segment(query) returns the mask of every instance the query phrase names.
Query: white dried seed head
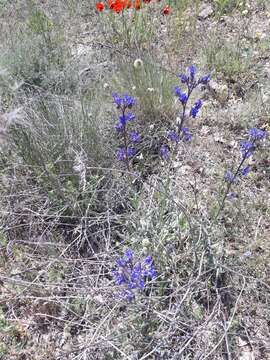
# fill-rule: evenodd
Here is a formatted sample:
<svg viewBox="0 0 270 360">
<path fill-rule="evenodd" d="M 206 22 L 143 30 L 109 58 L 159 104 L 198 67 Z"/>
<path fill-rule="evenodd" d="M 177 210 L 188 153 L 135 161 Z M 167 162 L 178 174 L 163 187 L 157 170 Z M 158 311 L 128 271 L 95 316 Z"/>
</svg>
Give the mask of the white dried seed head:
<svg viewBox="0 0 270 360">
<path fill-rule="evenodd" d="M 134 67 L 137 68 L 138 68 L 143 66 L 143 61 L 142 60 L 138 58 L 138 60 L 137 58 L 134 62 Z"/>
</svg>

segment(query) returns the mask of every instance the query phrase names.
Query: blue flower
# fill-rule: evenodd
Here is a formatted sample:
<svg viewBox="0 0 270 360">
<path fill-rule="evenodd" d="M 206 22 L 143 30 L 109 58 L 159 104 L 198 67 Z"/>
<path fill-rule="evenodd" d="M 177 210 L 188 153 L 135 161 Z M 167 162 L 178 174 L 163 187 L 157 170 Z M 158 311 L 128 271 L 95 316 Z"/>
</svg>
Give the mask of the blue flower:
<svg viewBox="0 0 270 360">
<path fill-rule="evenodd" d="M 182 92 L 180 87 L 176 86 L 174 90 L 175 95 L 179 97 L 181 96 Z"/>
<path fill-rule="evenodd" d="M 236 192 L 230 192 L 227 194 L 228 198 L 233 199 L 237 197 L 238 196 Z"/>
<path fill-rule="evenodd" d="M 112 273 L 115 278 L 115 281 L 116 285 L 122 285 L 126 283 L 126 280 L 122 274 L 121 274 L 117 271 L 113 271 Z"/>
<path fill-rule="evenodd" d="M 119 95 L 115 93 L 113 94 L 112 95 L 113 99 L 116 105 L 121 106 L 123 102 L 122 98 L 118 96 Z"/>
<path fill-rule="evenodd" d="M 128 122 L 126 121 L 133 121 L 135 119 L 135 115 L 134 114 L 129 112 L 130 113 L 127 113 L 123 115 L 122 114 L 119 118 L 121 124 L 124 125 Z"/>
<path fill-rule="evenodd" d="M 134 98 L 126 94 L 121 97 L 117 93 L 113 93 L 115 94 L 112 94 L 113 99 L 116 105 L 123 110 L 127 108 L 130 108 L 136 104 L 136 102 Z"/>
<path fill-rule="evenodd" d="M 129 137 L 130 135 L 131 140 L 133 143 L 137 143 L 140 142 L 141 138 L 141 135 L 136 132 L 129 132 Z"/>
<path fill-rule="evenodd" d="M 251 167 L 247 166 L 243 168 L 241 172 L 242 175 L 245 176 L 250 172 L 250 168 Z"/>
<path fill-rule="evenodd" d="M 140 279 L 141 273 L 141 272 L 135 269 L 134 268 L 131 274 L 131 281 L 134 282 L 135 282 Z"/>
<path fill-rule="evenodd" d="M 180 102 L 183 104 L 185 104 L 186 103 L 188 99 L 188 95 L 185 93 L 181 93 L 181 95 L 179 97 Z"/>
<path fill-rule="evenodd" d="M 167 136 L 168 139 L 176 143 L 179 143 L 180 140 L 178 135 L 173 131 L 169 131 L 168 135 Z"/>
<path fill-rule="evenodd" d="M 132 260 L 134 255 L 132 250 L 131 249 L 127 249 L 125 252 L 125 256 L 129 262 L 130 261 Z"/>
<path fill-rule="evenodd" d="M 151 266 L 150 271 L 149 269 L 148 275 L 151 279 L 152 277 L 152 279 L 157 277 L 157 273 L 153 266 Z"/>
<path fill-rule="evenodd" d="M 201 99 L 197 100 L 191 110 L 191 114 L 193 118 L 197 118 L 196 117 L 199 111 L 202 106 L 202 104 L 203 104 Z"/>
<path fill-rule="evenodd" d="M 130 289 L 135 289 L 137 287 L 136 284 L 137 283 L 130 282 L 127 284 L 129 290 Z"/>
<path fill-rule="evenodd" d="M 196 118 L 197 115 L 199 111 L 200 110 L 195 107 L 192 107 L 191 112 L 192 117 L 195 118 Z"/>
<path fill-rule="evenodd" d="M 255 150 L 256 149 L 253 143 L 251 143 L 247 141 L 241 141 L 240 144 L 240 150 L 242 153 L 244 158 L 247 158 L 251 156 Z"/>
<path fill-rule="evenodd" d="M 235 181 L 235 177 L 233 173 L 231 171 L 227 170 L 224 175 L 224 178 L 226 182 L 230 183 L 234 183 Z"/>
<path fill-rule="evenodd" d="M 197 72 L 197 68 L 193 65 L 188 67 L 190 74 L 191 81 L 193 82 L 195 78 L 195 76 Z"/>
<path fill-rule="evenodd" d="M 168 159 L 169 155 L 169 151 L 170 153 L 168 146 L 164 145 L 162 145 L 160 149 L 160 154 L 163 159 Z"/>
<path fill-rule="evenodd" d="M 203 76 L 199 79 L 198 83 L 200 84 L 207 85 L 211 78 L 211 74 L 210 74 Z"/>
<path fill-rule="evenodd" d="M 127 156 L 129 158 L 130 158 L 134 156 L 136 154 L 136 150 L 133 148 L 128 148 L 126 153 L 126 149 L 123 147 L 119 149 L 117 155 L 117 159 L 120 161 L 125 161 Z"/>
<path fill-rule="evenodd" d="M 126 158 L 126 153 L 125 148 L 120 148 L 118 151 L 117 155 L 117 159 L 120 161 L 124 161 Z"/>
<path fill-rule="evenodd" d="M 133 300 L 134 300 L 135 296 L 133 292 L 128 290 L 123 290 L 122 295 L 122 297 L 126 299 L 130 302 Z"/>
<path fill-rule="evenodd" d="M 124 255 L 124 259 L 121 258 L 116 261 L 116 265 L 117 269 L 112 272 L 116 285 L 122 286 L 126 287 L 122 293 L 124 298 L 126 298 L 131 301 L 135 298 L 134 290 L 137 289 L 142 291 L 146 288 L 148 280 L 157 277 L 157 273 L 153 265 L 151 257 L 147 256 L 143 262 L 139 261 L 135 262 L 133 250 L 127 249 Z"/>
<path fill-rule="evenodd" d="M 129 148 L 128 147 L 127 152 L 128 157 L 132 157 L 135 156 L 136 152 L 137 151 L 133 148 Z"/>
<path fill-rule="evenodd" d="M 152 263 L 152 259 L 150 255 L 149 255 L 145 258 L 145 262 L 147 265 L 151 265 Z"/>
<path fill-rule="evenodd" d="M 189 130 L 189 129 L 185 127 L 181 129 L 181 131 L 183 135 L 183 140 L 188 142 L 189 141 L 192 139 L 192 135 Z"/>
<path fill-rule="evenodd" d="M 130 108 L 136 104 L 136 102 L 134 98 L 128 95 L 124 95 L 123 100 L 124 106 L 128 107 L 129 108 Z"/>
<path fill-rule="evenodd" d="M 123 259 L 119 258 L 117 261 L 118 268 L 119 267 L 125 267 L 126 265 L 126 261 Z"/>
<path fill-rule="evenodd" d="M 198 99 L 195 103 L 195 105 L 194 106 L 199 109 L 202 107 L 203 103 L 201 99 Z"/>
<path fill-rule="evenodd" d="M 267 134 L 267 132 L 263 130 L 259 129 L 258 129 L 254 127 L 249 130 L 249 134 L 252 140 L 261 140 L 265 138 L 266 138 Z"/>
<path fill-rule="evenodd" d="M 144 289 L 145 285 L 145 282 L 143 278 L 141 278 L 138 283 L 138 285 L 140 289 Z"/>
<path fill-rule="evenodd" d="M 180 79 L 182 83 L 187 84 L 189 79 L 189 77 L 185 74 L 179 74 L 178 76 Z"/>
<path fill-rule="evenodd" d="M 115 125 L 115 129 L 119 132 L 122 132 L 124 128 L 123 124 L 120 122 L 119 122 Z"/>
<path fill-rule="evenodd" d="M 122 126 L 126 125 L 127 119 L 126 115 L 121 115 L 119 118 L 119 120 L 122 125 Z"/>
</svg>

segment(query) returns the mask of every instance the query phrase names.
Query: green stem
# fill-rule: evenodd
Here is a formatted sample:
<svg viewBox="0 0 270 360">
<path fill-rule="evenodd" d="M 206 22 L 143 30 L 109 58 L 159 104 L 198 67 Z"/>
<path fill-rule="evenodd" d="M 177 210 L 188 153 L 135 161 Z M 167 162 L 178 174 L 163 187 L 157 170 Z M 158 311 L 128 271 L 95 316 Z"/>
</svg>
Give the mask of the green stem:
<svg viewBox="0 0 270 360">
<path fill-rule="evenodd" d="M 126 166 L 128 171 L 130 171 L 130 168 L 128 154 L 128 147 L 127 132 L 126 123 L 124 123 L 123 135 L 124 139 L 125 156 L 125 160 Z M 122 111 L 123 119 L 125 116 L 125 109 L 123 109 Z"/>
</svg>

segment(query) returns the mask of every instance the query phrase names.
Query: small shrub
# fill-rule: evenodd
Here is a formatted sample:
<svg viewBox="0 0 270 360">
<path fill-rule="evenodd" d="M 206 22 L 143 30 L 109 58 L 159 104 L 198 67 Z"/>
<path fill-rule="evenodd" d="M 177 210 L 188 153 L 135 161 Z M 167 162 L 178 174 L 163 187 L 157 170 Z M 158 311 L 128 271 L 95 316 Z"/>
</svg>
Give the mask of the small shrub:
<svg viewBox="0 0 270 360">
<path fill-rule="evenodd" d="M 129 59 L 124 62 L 120 63 L 120 68 L 112 83 L 113 88 L 122 93 L 127 89 L 131 89 L 132 95 L 137 99 L 139 106 L 138 110 L 139 112 L 138 118 L 141 123 L 147 126 L 148 124 L 157 123 L 165 120 L 169 121 L 175 115 L 176 111 L 174 104 L 174 100 L 172 96 L 172 91 L 175 79 L 175 75 L 160 66 L 151 58 L 146 57 L 144 60 L 138 59 L 133 60 Z"/>
<path fill-rule="evenodd" d="M 245 1 L 239 0 L 214 0 L 214 2 L 218 16 L 222 16 L 232 12 L 235 9 L 241 7 L 239 8 L 244 8 L 245 4 Z"/>
<path fill-rule="evenodd" d="M 0 65 L 10 73 L 12 77 L 18 81 L 23 81 L 26 86 L 41 87 L 48 88 L 48 87 L 60 89 L 64 92 L 70 91 L 75 82 L 75 78 L 70 78 L 70 82 L 69 87 L 67 87 L 66 77 L 61 74 L 66 73 L 70 73 L 70 69 L 68 69 L 70 55 L 70 51 L 60 30 L 42 11 L 36 11 L 30 15 L 23 28 L 15 32 L 7 41 L 8 51 L 4 52 L 0 59 Z"/>
<path fill-rule="evenodd" d="M 211 69 L 215 69 L 215 71 L 222 74 L 228 79 L 234 79 L 247 70 L 249 63 L 248 58 L 244 57 L 241 50 L 241 46 L 237 46 L 234 44 L 226 42 L 221 43 L 221 40 L 217 39 L 213 41 L 209 40 L 209 46 L 204 50 L 207 66 Z"/>
</svg>

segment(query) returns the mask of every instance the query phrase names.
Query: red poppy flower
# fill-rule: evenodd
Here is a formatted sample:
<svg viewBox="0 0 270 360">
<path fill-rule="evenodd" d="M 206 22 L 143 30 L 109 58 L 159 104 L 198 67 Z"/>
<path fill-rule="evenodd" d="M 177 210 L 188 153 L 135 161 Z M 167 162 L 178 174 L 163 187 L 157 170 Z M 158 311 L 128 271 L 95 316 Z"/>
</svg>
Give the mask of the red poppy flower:
<svg viewBox="0 0 270 360">
<path fill-rule="evenodd" d="M 126 8 L 127 6 L 127 8 L 131 8 L 132 6 L 132 1 L 131 0 L 127 0 Z"/>
<path fill-rule="evenodd" d="M 135 0 L 134 2 L 134 6 L 136 10 L 139 10 L 141 7 L 141 0 Z"/>
<path fill-rule="evenodd" d="M 118 13 L 127 8 L 129 8 L 133 5 L 132 4 L 131 0 L 109 0 L 109 8 L 113 10 L 114 12 Z"/>
<path fill-rule="evenodd" d="M 124 7 L 124 5 L 122 1 L 120 0 L 114 0 L 116 1 L 111 1 L 110 7 L 114 12 L 118 13 L 122 11 Z"/>
<path fill-rule="evenodd" d="M 169 15 L 171 13 L 171 9 L 169 5 L 166 5 L 163 10 L 163 14 L 165 15 Z"/>
<path fill-rule="evenodd" d="M 105 6 L 102 2 L 98 2 L 97 4 L 96 2 L 96 10 L 102 12 L 104 10 Z"/>
</svg>

